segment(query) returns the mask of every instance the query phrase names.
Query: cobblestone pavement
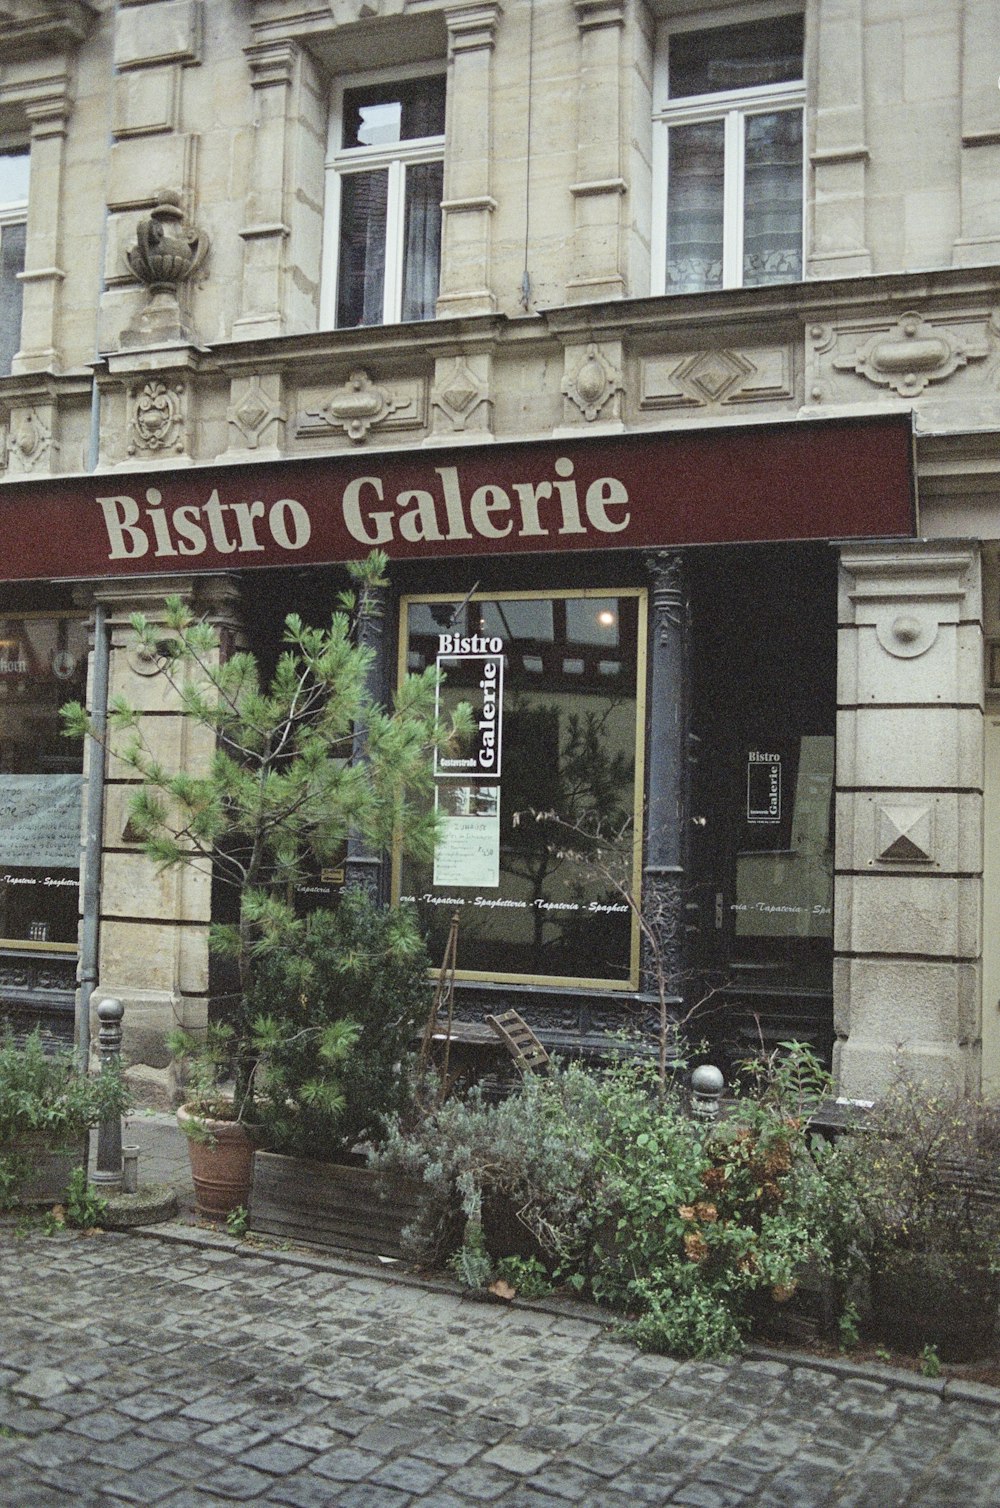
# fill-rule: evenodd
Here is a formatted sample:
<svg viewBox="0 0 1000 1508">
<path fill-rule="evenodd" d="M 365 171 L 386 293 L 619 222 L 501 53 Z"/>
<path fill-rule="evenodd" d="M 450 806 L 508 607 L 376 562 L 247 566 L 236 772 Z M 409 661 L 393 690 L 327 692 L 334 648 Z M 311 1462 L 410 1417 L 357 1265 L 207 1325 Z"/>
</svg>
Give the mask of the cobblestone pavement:
<svg viewBox="0 0 1000 1508">
<path fill-rule="evenodd" d="M 744 1508 L 748 1505 L 993 1508 L 1000 1502 L 1000 1409 L 995 1392 L 939 1384 L 913 1387 L 773 1359 L 691 1364 L 641 1355 L 586 1319 L 490 1304 L 291 1254 L 259 1254 L 223 1240 L 202 1248 L 148 1236 L 18 1236 L 10 1224 L 0 1227 L 0 1502 L 13 1508 L 131 1504 L 149 1508 L 210 1508 L 237 1503 L 349 1508 L 566 1508 L 567 1503 L 613 1508 L 674 1504 L 695 1508 Z"/>
</svg>

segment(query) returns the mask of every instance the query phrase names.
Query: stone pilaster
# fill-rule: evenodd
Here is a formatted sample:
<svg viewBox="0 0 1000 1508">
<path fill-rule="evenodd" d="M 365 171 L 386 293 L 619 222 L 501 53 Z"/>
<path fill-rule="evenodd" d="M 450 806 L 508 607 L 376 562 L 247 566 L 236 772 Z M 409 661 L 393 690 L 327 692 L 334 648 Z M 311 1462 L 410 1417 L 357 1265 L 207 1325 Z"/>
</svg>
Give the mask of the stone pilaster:
<svg viewBox="0 0 1000 1508">
<path fill-rule="evenodd" d="M 493 130 L 493 55 L 495 35 L 502 8 L 492 0 L 482 3 L 446 6 L 444 14 L 448 30 L 448 71 L 445 178 L 442 211 L 441 275 L 437 314 L 441 317 L 494 313 L 496 306 L 491 277 L 492 220 L 497 205 L 492 193 Z"/>
<path fill-rule="evenodd" d="M 30 90 L 23 106 L 30 128 L 31 178 L 27 223 L 24 272 L 19 275 L 23 288 L 22 334 L 21 348 L 12 361 L 12 374 L 24 374 L 59 367 L 60 361 L 58 324 L 61 288 L 66 275 L 62 263 L 62 236 L 65 219 L 62 193 L 67 124 L 70 111 L 69 78 L 63 73 L 38 81 Z"/>
<path fill-rule="evenodd" d="M 808 245 L 807 274 L 814 277 L 841 277 L 871 273 L 872 257 L 866 245 L 866 219 L 865 196 L 868 153 L 865 116 L 864 9 L 858 0 L 819 0 L 814 9 L 818 32 L 811 53 L 816 68 L 814 137 L 811 154 L 813 173 L 813 221 Z"/>
<path fill-rule="evenodd" d="M 244 244 L 243 278 L 239 316 L 234 323 L 234 338 L 267 337 L 286 333 L 285 312 L 287 245 L 291 232 L 288 177 L 292 142 L 294 93 L 301 66 L 300 49 L 294 41 L 253 44 L 246 48 L 253 94 L 253 148 L 246 222 L 238 232 Z"/>
<path fill-rule="evenodd" d="M 645 557 L 650 580 L 649 679 L 649 734 L 647 756 L 646 820 L 643 905 L 648 918 L 657 931 L 671 994 L 679 1000 L 682 996 L 686 961 L 686 870 L 689 805 L 688 694 L 689 607 L 683 553 L 663 551 Z M 650 976 L 651 958 L 643 958 L 644 989 L 656 988 Z"/>
<path fill-rule="evenodd" d="M 1000 262 L 1000 197 L 997 186 L 1000 181 L 1000 89 L 997 84 L 997 12 L 994 0 L 962 0 L 960 220 L 960 234 L 955 244 L 953 261 L 957 265 L 975 265 Z"/>
<path fill-rule="evenodd" d="M 572 273 L 565 288 L 568 303 L 623 298 L 627 287 L 622 262 L 622 203 L 628 187 L 622 172 L 622 42 L 624 26 L 624 0 L 575 0 L 580 59 L 577 98 L 577 149 L 576 180 L 569 188 L 574 201 L 574 236 Z"/>
<path fill-rule="evenodd" d="M 982 608 L 978 552 L 974 546 L 918 543 L 843 547 L 839 596 L 837 804 L 835 906 L 835 1070 L 840 1094 L 869 1099 L 886 1090 L 896 1064 L 922 1078 L 972 1091 L 978 1087 L 980 1046 L 983 742 Z"/>
<path fill-rule="evenodd" d="M 113 744 L 106 764 L 98 986 L 92 998 L 91 1035 L 96 1029 L 96 1009 L 101 999 L 117 996 L 125 1005 L 125 1052 L 144 1097 L 168 1103 L 172 1087 L 164 1037 L 175 1025 L 203 1026 L 208 1018 L 208 929 L 211 912 L 211 875 L 187 865 L 161 873 L 132 840 L 128 827 L 129 797 L 137 781 L 133 771 L 114 757 Z M 176 592 L 190 599 L 197 612 L 224 629 L 235 631 L 238 586 L 226 577 L 172 578 L 108 581 L 93 586 L 92 596 L 105 602 L 110 635 L 109 700 L 121 696 L 141 714 L 143 737 L 168 768 L 197 773 L 211 758 L 214 743 L 208 730 L 195 727 L 179 710 L 157 662 L 142 658 L 129 619 L 137 611 L 154 621 L 163 613 L 165 596 Z"/>
</svg>

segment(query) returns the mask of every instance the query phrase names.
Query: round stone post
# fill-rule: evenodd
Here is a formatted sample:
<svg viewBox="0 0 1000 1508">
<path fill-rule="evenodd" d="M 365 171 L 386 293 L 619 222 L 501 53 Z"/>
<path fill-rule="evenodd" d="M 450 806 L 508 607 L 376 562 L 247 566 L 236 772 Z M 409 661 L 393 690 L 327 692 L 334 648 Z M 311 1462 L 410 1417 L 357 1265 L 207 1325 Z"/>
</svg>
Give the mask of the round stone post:
<svg viewBox="0 0 1000 1508">
<path fill-rule="evenodd" d="M 117 1115 L 101 1121 L 98 1129 L 97 1162 L 93 1183 L 104 1192 L 118 1193 L 122 1186 L 122 1133 L 121 1116 Z M 99 1021 L 98 1046 L 102 1074 L 120 1061 L 124 1007 L 119 999 L 109 997 L 98 1004 Z"/>
</svg>

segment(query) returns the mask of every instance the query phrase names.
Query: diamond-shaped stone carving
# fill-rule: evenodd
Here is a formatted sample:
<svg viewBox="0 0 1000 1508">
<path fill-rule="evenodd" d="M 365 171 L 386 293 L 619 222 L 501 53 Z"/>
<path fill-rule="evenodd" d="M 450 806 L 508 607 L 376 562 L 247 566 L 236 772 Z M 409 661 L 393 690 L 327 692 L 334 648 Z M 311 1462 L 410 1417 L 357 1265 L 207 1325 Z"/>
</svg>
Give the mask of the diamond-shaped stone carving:
<svg viewBox="0 0 1000 1508">
<path fill-rule="evenodd" d="M 925 864 L 933 862 L 932 851 L 934 843 L 933 825 L 934 809 L 926 805 L 893 805 L 882 805 L 877 812 L 877 861 L 881 863 Z"/>
<path fill-rule="evenodd" d="M 697 354 L 677 368 L 674 374 L 676 381 L 690 392 L 700 395 L 712 402 L 718 402 L 755 371 L 753 365 L 738 353 L 727 350 L 717 350 Z"/>
</svg>

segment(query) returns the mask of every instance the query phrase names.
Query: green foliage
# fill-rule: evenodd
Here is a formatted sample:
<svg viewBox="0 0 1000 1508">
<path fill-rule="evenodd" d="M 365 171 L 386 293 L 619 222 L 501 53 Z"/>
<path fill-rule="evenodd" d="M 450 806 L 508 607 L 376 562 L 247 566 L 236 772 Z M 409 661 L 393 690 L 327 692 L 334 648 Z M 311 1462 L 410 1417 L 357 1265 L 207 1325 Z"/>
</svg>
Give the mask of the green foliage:
<svg viewBox="0 0 1000 1508">
<path fill-rule="evenodd" d="M 1000 1200 L 988 1193 L 1000 1163 L 1000 1106 L 900 1076 L 850 1136 L 838 1145 L 835 1161 L 845 1219 L 852 1219 L 856 1245 L 874 1270 L 885 1270 L 919 1254 L 928 1273 L 938 1266 L 944 1276 L 957 1270 L 1000 1270 Z"/>
<path fill-rule="evenodd" d="M 256 1089 L 256 1116 L 268 1147 L 293 1155 L 333 1158 L 380 1134 L 385 1118 L 404 1111 L 411 1098 L 410 1045 L 430 1006 L 429 959 L 411 911 L 398 907 L 378 908 L 362 891 L 346 892 L 336 911 L 317 911 L 295 923 L 283 944 L 261 958 L 248 1000 L 255 1052 L 259 1055 Z"/>
<path fill-rule="evenodd" d="M 847 1351 L 856 1348 L 860 1341 L 860 1316 L 857 1306 L 850 1302 L 845 1304 L 837 1320 L 837 1325 L 841 1351 Z"/>
<path fill-rule="evenodd" d="M 229 1235 L 237 1239 L 243 1239 L 248 1233 L 248 1211 L 244 1206 L 240 1205 L 230 1211 L 226 1218 L 226 1225 Z"/>
<path fill-rule="evenodd" d="M 22 1048 L 9 1033 L 0 1040 L 0 1150 L 8 1150 L 26 1136 L 42 1134 L 53 1148 L 71 1147 L 79 1143 L 85 1131 L 103 1119 L 126 1113 L 131 1099 L 119 1066 L 106 1067 L 100 1074 L 90 1076 L 80 1068 L 70 1050 L 47 1052 L 37 1030 L 27 1037 Z"/>
<path fill-rule="evenodd" d="M 88 1181 L 86 1169 L 79 1167 L 72 1170 L 64 1198 L 63 1207 L 65 1224 L 83 1230 L 99 1226 L 107 1210 L 108 1201 L 97 1193 Z"/>
<path fill-rule="evenodd" d="M 235 1045 L 235 1030 L 229 1023 L 210 1022 L 204 1031 L 196 1033 L 179 1027 L 168 1034 L 166 1046 L 181 1069 L 184 1083 L 185 1102 L 194 1115 L 194 1119 L 184 1123 L 185 1132 L 194 1140 L 211 1140 L 210 1136 L 201 1123 L 201 1119 L 224 1120 L 233 1118 L 235 1112 L 229 1082 L 232 1076 Z"/>
<path fill-rule="evenodd" d="M 551 1294 L 553 1285 L 543 1263 L 536 1257 L 524 1258 L 514 1255 L 501 1258 L 496 1265 L 496 1276 L 509 1284 L 519 1296 L 527 1300 L 541 1299 Z"/>
<path fill-rule="evenodd" d="M 757 1295 L 789 1299 L 807 1261 L 835 1262 L 827 1152 L 808 1135 L 805 1117 L 826 1086 L 813 1058 L 791 1043 L 782 1056 L 760 1068 L 728 1117 L 718 1124 L 691 1119 L 675 1091 L 663 1092 L 655 1064 L 621 1063 L 600 1074 L 575 1065 L 527 1080 L 516 1095 L 492 1106 L 474 1092 L 465 1103 L 449 1100 L 412 1126 L 395 1125 L 378 1157 L 379 1164 L 425 1179 L 429 1195 L 426 1216 L 412 1236 L 424 1257 L 452 1250 L 459 1238 L 453 1211 L 459 1203 L 467 1220 L 502 1197 L 548 1254 L 561 1281 L 631 1315 L 627 1333 L 641 1346 L 701 1357 L 737 1349 L 748 1329 Z"/>
<path fill-rule="evenodd" d="M 240 983 L 234 1059 L 237 1104 L 242 1108 L 252 1099 L 253 1047 L 246 1004 L 261 957 L 286 943 L 296 921 L 287 897 L 313 861 L 335 861 L 352 832 L 379 849 L 396 841 L 419 858 L 431 856 L 438 824 L 433 804 L 433 751 L 472 730 L 469 707 L 460 705 L 445 728 L 435 712 L 435 668 L 406 678 L 390 711 L 376 704 L 367 689 L 373 651 L 356 641 L 355 613 L 374 610 L 387 563 L 385 555 L 374 551 L 365 562 L 349 565 L 356 593 L 344 594 L 327 628 L 313 628 L 292 613 L 285 621 L 284 646 L 269 685 L 262 685 L 255 658 L 247 652 L 225 653 L 217 629 L 195 618 L 179 596 L 167 598 L 165 625 L 136 614 L 130 621 L 141 651 L 160 668 L 173 693 L 175 707 L 210 735 L 215 750 L 197 771 L 164 766 L 147 740 L 147 720 L 121 698 L 109 710 L 109 738 L 119 759 L 140 778 L 130 806 L 130 827 L 158 866 L 198 866 L 236 887 L 240 917 L 234 926 L 213 928 L 212 945 L 236 959 Z M 61 709 L 67 736 L 96 735 L 85 710 L 76 702 Z"/>
<path fill-rule="evenodd" d="M 931 1379 L 940 1377 L 942 1370 L 941 1362 L 937 1349 L 934 1345 L 928 1344 L 923 1347 L 920 1354 L 921 1372 L 924 1377 Z"/>
<path fill-rule="evenodd" d="M 462 1245 L 449 1257 L 447 1265 L 463 1287 L 477 1291 L 485 1289 L 493 1278 L 493 1262 L 487 1250 L 481 1221 L 470 1217 L 466 1222 Z"/>
</svg>

